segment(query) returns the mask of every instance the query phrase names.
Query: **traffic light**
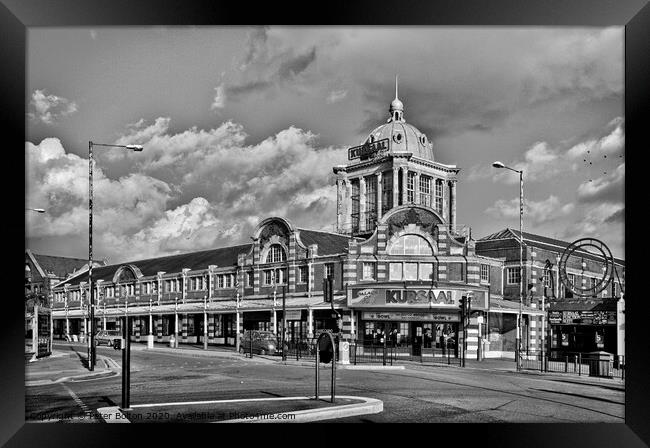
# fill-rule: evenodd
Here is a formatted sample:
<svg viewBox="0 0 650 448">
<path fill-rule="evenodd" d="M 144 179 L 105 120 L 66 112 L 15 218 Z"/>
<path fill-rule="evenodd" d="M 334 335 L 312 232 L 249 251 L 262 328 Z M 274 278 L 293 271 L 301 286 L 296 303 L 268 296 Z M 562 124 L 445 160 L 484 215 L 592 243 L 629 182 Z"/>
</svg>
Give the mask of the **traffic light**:
<svg viewBox="0 0 650 448">
<path fill-rule="evenodd" d="M 324 337 L 319 339 L 318 346 L 320 362 L 327 364 L 331 362 L 333 358 L 333 349 L 331 341 L 329 337 Z"/>
<path fill-rule="evenodd" d="M 460 299 L 460 303 L 459 304 L 461 311 L 465 312 L 466 307 L 467 303 L 467 298 L 466 296 L 462 296 Z"/>
<path fill-rule="evenodd" d="M 328 277 L 323 280 L 323 292 L 324 302 L 332 303 L 333 299 L 333 281 L 331 277 Z"/>
<path fill-rule="evenodd" d="M 119 339 L 115 339 L 113 342 L 113 346 L 114 350 L 121 350 L 122 348 L 122 340 L 121 338 Z"/>
</svg>

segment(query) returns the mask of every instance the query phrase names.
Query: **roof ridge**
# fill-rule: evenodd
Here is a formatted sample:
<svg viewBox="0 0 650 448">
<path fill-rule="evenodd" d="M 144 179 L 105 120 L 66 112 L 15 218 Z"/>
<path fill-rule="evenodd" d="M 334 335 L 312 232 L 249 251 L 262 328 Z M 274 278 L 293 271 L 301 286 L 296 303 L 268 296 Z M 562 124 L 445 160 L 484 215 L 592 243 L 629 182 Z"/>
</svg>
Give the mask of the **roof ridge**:
<svg viewBox="0 0 650 448">
<path fill-rule="evenodd" d="M 168 258 L 185 256 L 193 254 L 204 253 L 223 250 L 247 247 L 252 243 L 244 243 L 244 244 L 229 246 L 218 248 L 207 249 L 180 253 L 155 257 L 126 261 L 109 265 L 103 266 L 101 267 L 108 267 L 129 264 L 135 264 L 139 262 L 147 262 L 155 260 L 168 259 Z"/>
<path fill-rule="evenodd" d="M 297 230 L 302 231 L 308 231 L 313 232 L 324 233 L 329 234 L 334 236 L 338 236 L 350 239 L 355 238 L 349 235 L 326 231 L 320 230 L 316 230 L 296 227 Z"/>
</svg>

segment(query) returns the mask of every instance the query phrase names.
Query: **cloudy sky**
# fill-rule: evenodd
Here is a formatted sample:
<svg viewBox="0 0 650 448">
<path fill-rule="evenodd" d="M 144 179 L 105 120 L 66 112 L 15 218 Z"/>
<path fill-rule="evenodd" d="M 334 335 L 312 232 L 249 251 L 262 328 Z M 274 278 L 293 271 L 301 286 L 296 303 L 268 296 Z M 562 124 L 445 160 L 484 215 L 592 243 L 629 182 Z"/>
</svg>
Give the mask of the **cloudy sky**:
<svg viewBox="0 0 650 448">
<path fill-rule="evenodd" d="M 475 239 L 507 227 L 518 228 L 518 175 L 490 167 L 495 159 L 525 172 L 525 231 L 570 241 L 587 236 L 603 240 L 616 256 L 624 257 L 624 28 L 510 27 L 154 27 L 28 28 L 26 180 L 26 207 L 47 209 L 46 215 L 26 211 L 26 246 L 38 253 L 85 258 L 88 250 L 88 142 L 145 145 L 142 153 L 95 147 L 94 196 L 94 255 L 112 263 L 247 242 L 258 222 L 269 216 L 284 216 L 299 227 L 333 231 L 336 221 L 335 184 L 331 166 L 347 162 L 347 148 L 361 143 L 374 127 L 386 121 L 394 90 L 394 77 L 398 73 L 405 118 L 432 139 L 436 161 L 461 167 L 458 189 L 458 223 L 470 226 Z"/>
</svg>

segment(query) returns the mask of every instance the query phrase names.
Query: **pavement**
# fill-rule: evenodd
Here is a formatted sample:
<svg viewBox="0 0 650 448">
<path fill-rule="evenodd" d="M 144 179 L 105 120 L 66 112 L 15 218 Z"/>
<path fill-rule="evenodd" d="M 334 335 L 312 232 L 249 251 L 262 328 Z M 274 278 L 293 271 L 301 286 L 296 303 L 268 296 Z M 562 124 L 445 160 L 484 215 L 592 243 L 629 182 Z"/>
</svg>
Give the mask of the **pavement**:
<svg viewBox="0 0 650 448">
<path fill-rule="evenodd" d="M 127 409 L 114 406 L 98 408 L 94 418 L 100 418 L 109 423 L 154 423 L 159 422 L 176 423 L 302 423 L 380 413 L 383 411 L 383 402 L 377 399 L 355 396 L 335 396 L 334 404 L 329 396 L 320 396 L 318 400 L 313 396 L 280 397 L 247 399 L 213 400 L 186 402 L 158 403 L 134 405 Z"/>
<path fill-rule="evenodd" d="M 70 352 L 62 350 L 53 350 L 51 356 L 39 358 L 35 361 L 31 361 L 26 358 L 25 371 L 25 386 L 39 386 L 70 381 L 83 381 L 120 375 L 121 366 L 111 359 L 100 355 L 97 356 L 97 362 L 94 371 L 89 371 L 87 367 L 87 360 L 76 352 Z"/>
</svg>

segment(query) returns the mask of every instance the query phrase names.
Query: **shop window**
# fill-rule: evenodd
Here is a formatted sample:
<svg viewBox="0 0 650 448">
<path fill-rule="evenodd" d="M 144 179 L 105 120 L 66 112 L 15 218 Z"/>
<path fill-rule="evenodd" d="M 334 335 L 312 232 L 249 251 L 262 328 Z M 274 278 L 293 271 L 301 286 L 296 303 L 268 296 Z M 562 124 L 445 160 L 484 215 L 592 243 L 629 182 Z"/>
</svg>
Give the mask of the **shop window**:
<svg viewBox="0 0 650 448">
<path fill-rule="evenodd" d="M 254 285 L 254 273 L 253 271 L 249 271 L 246 273 L 247 279 L 247 286 L 249 287 L 253 287 Z"/>
<path fill-rule="evenodd" d="M 375 263 L 373 262 L 364 262 L 363 265 L 363 272 L 362 279 L 365 280 L 374 280 L 375 278 Z"/>
</svg>

